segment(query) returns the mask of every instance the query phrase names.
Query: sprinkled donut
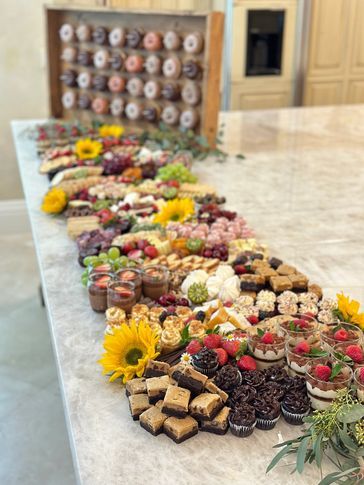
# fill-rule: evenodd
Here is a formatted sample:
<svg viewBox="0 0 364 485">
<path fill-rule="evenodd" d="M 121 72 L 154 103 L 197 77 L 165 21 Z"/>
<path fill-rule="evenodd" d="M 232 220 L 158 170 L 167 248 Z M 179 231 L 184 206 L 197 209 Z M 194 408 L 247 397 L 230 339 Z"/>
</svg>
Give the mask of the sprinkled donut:
<svg viewBox="0 0 364 485">
<path fill-rule="evenodd" d="M 180 97 L 180 87 L 175 83 L 165 83 L 161 91 L 164 98 L 171 101 L 177 101 Z"/>
<path fill-rule="evenodd" d="M 126 88 L 130 95 L 134 97 L 139 97 L 143 95 L 144 89 L 144 82 L 139 78 L 135 77 L 128 80 Z"/>
<path fill-rule="evenodd" d="M 180 60 L 177 58 L 171 58 L 173 57 L 169 58 L 164 61 L 162 70 L 165 77 L 173 79 L 178 79 L 180 75 L 182 70 L 182 66 Z"/>
<path fill-rule="evenodd" d="M 109 43 L 112 47 L 121 47 L 125 45 L 126 37 L 126 30 L 120 27 L 116 27 L 111 30 L 108 37 Z"/>
<path fill-rule="evenodd" d="M 77 82 L 77 72 L 71 69 L 68 69 L 64 71 L 60 77 L 60 78 L 64 83 L 65 85 L 69 87 L 73 87 L 76 86 Z"/>
<path fill-rule="evenodd" d="M 121 98 L 116 98 L 114 99 L 113 99 L 110 105 L 110 110 L 112 115 L 115 116 L 121 116 L 124 110 L 125 106 L 125 101 Z"/>
<path fill-rule="evenodd" d="M 108 83 L 108 87 L 111 92 L 117 93 L 122 92 L 125 90 L 125 86 L 126 84 L 125 79 L 118 75 L 114 75 L 109 78 Z"/>
<path fill-rule="evenodd" d="M 66 47 L 63 51 L 61 57 L 62 60 L 69 63 L 72 63 L 76 61 L 78 52 L 77 48 L 73 47 Z"/>
<path fill-rule="evenodd" d="M 193 32 L 195 33 L 188 34 L 185 38 L 183 44 L 184 50 L 188 53 L 193 54 L 197 54 L 201 52 L 204 43 L 202 34 L 199 32 Z"/>
<path fill-rule="evenodd" d="M 142 113 L 145 120 L 149 122 L 155 122 L 159 120 L 160 116 L 161 110 L 159 106 L 146 106 Z"/>
<path fill-rule="evenodd" d="M 136 48 L 139 47 L 143 39 L 144 34 L 142 30 L 138 29 L 134 29 L 130 31 L 129 31 L 127 35 L 126 34 L 127 41 L 127 45 L 132 48 Z"/>
<path fill-rule="evenodd" d="M 92 101 L 91 97 L 87 94 L 85 93 L 81 93 L 78 100 L 78 105 L 80 109 L 89 109 L 91 105 Z"/>
<path fill-rule="evenodd" d="M 176 106 L 170 105 L 164 108 L 162 112 L 161 117 L 163 122 L 169 125 L 175 125 L 179 122 L 180 113 L 179 109 Z"/>
<path fill-rule="evenodd" d="M 165 49 L 170 50 L 177 50 L 181 47 L 182 43 L 182 40 L 180 36 L 174 31 L 169 31 L 165 33 L 163 40 L 163 42 Z"/>
<path fill-rule="evenodd" d="M 99 45 L 104 45 L 107 43 L 108 37 L 108 32 L 106 28 L 104 27 L 98 26 L 92 33 L 92 37 L 94 42 Z"/>
<path fill-rule="evenodd" d="M 73 26 L 70 24 L 67 23 L 62 25 L 59 31 L 59 35 L 62 42 L 70 42 L 74 40 L 75 36 L 75 32 Z"/>
<path fill-rule="evenodd" d="M 92 80 L 92 84 L 95 89 L 99 91 L 103 91 L 107 90 L 108 83 L 108 79 L 106 76 L 100 75 L 95 75 Z"/>
<path fill-rule="evenodd" d="M 62 98 L 62 104 L 65 109 L 73 109 L 76 105 L 76 93 L 72 91 L 67 91 L 63 93 Z"/>
<path fill-rule="evenodd" d="M 77 62 L 81 65 L 84 66 L 88 66 L 92 65 L 93 61 L 93 56 L 91 52 L 85 50 L 81 50 L 83 51 L 80 51 L 77 58 Z"/>
<path fill-rule="evenodd" d="M 196 79 L 200 74 L 202 70 L 200 64 L 195 61 L 191 59 L 188 59 L 183 65 L 182 71 L 185 76 L 190 79 Z"/>
<path fill-rule="evenodd" d="M 92 102 L 92 107 L 93 111 L 97 114 L 106 114 L 108 111 L 109 107 L 109 103 L 107 99 L 105 98 L 100 97 L 96 97 Z"/>
<path fill-rule="evenodd" d="M 161 73 L 162 61 L 157 55 L 152 55 L 147 57 L 145 64 L 145 70 L 150 74 L 155 75 Z"/>
<path fill-rule="evenodd" d="M 160 33 L 151 31 L 146 34 L 143 39 L 143 45 L 146 50 L 151 51 L 157 51 L 161 49 L 162 47 L 162 36 Z"/>
<path fill-rule="evenodd" d="M 110 58 L 110 65 L 112 69 L 117 70 L 121 70 L 124 64 L 126 57 L 124 53 L 120 54 L 116 52 L 113 52 Z"/>
</svg>

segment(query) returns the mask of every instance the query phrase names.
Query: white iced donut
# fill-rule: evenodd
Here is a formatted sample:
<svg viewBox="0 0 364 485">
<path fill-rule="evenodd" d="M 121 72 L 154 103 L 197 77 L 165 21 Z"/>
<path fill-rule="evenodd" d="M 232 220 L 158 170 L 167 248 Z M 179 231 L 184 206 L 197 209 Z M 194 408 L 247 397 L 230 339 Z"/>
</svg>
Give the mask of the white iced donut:
<svg viewBox="0 0 364 485">
<path fill-rule="evenodd" d="M 74 29 L 72 25 L 67 23 L 62 25 L 59 31 L 59 35 L 62 42 L 70 42 L 75 39 L 74 38 L 75 34 Z"/>
<path fill-rule="evenodd" d="M 181 96 L 184 102 L 189 105 L 194 106 L 198 104 L 200 102 L 201 98 L 201 90 L 198 84 L 193 82 L 187 82 L 183 87 L 181 94 Z"/>
<path fill-rule="evenodd" d="M 124 46 L 126 39 L 126 30 L 120 27 L 116 27 L 111 30 L 108 37 L 109 43 L 112 47 L 119 47 Z"/>
<path fill-rule="evenodd" d="M 145 84 L 144 89 L 144 94 L 147 99 L 151 99 L 151 100 L 159 98 L 161 94 L 161 87 L 159 83 L 155 81 L 151 80 Z"/>
<path fill-rule="evenodd" d="M 86 71 L 87 72 L 81 72 L 78 74 L 77 81 L 78 86 L 82 89 L 87 89 L 91 87 L 92 82 L 92 78 L 90 73 Z"/>
<path fill-rule="evenodd" d="M 181 37 L 174 31 L 169 31 L 164 35 L 163 42 L 165 49 L 170 50 L 178 50 L 180 47 L 182 43 Z"/>
<path fill-rule="evenodd" d="M 66 91 L 62 96 L 62 104 L 65 109 L 73 109 L 76 105 L 76 96 L 75 92 L 71 91 Z"/>
<path fill-rule="evenodd" d="M 173 57 L 166 59 L 163 64 L 163 73 L 165 77 L 175 79 L 179 78 L 180 75 L 182 70 L 182 66 L 180 60 L 177 58 L 171 58 Z"/>
<path fill-rule="evenodd" d="M 103 49 L 102 49 L 95 52 L 93 62 L 94 62 L 94 66 L 99 69 L 104 69 L 107 67 L 109 59 L 109 55 L 107 50 Z"/>
<path fill-rule="evenodd" d="M 199 120 L 199 116 L 198 112 L 194 109 L 190 108 L 182 112 L 180 119 L 180 125 L 184 128 L 190 129 L 194 128 L 197 124 Z"/>
<path fill-rule="evenodd" d="M 85 24 L 81 24 L 77 27 L 76 31 L 76 35 L 79 41 L 82 42 L 86 42 L 90 40 L 91 36 L 91 27 Z"/>
<path fill-rule="evenodd" d="M 203 47 L 203 37 L 201 33 L 199 32 L 193 32 L 195 33 L 188 34 L 185 38 L 183 44 L 184 49 L 187 53 L 196 54 L 200 53 Z"/>
<path fill-rule="evenodd" d="M 173 125 L 177 124 L 178 120 L 179 120 L 180 112 L 178 108 L 172 105 L 168 105 L 170 106 L 167 106 L 163 109 L 161 117 L 163 122 L 169 125 Z"/>
<path fill-rule="evenodd" d="M 142 116 L 142 107 L 139 103 L 131 102 L 127 104 L 125 109 L 125 113 L 128 119 L 133 120 L 139 120 Z"/>
<path fill-rule="evenodd" d="M 110 110 L 112 115 L 115 116 L 121 116 L 122 112 L 123 113 L 125 106 L 125 101 L 121 98 L 117 98 L 113 99 L 110 105 Z"/>
<path fill-rule="evenodd" d="M 129 79 L 127 83 L 127 90 L 131 96 L 135 97 L 139 97 L 143 95 L 144 89 L 144 82 L 139 78 L 135 77 L 130 79 Z"/>
<path fill-rule="evenodd" d="M 162 62 L 160 58 L 156 55 L 152 55 L 148 56 L 145 62 L 145 70 L 150 74 L 159 74 L 161 71 Z"/>
<path fill-rule="evenodd" d="M 78 52 L 77 48 L 73 47 L 66 47 L 63 51 L 61 57 L 63 61 L 71 63 L 76 61 L 78 53 Z"/>
</svg>

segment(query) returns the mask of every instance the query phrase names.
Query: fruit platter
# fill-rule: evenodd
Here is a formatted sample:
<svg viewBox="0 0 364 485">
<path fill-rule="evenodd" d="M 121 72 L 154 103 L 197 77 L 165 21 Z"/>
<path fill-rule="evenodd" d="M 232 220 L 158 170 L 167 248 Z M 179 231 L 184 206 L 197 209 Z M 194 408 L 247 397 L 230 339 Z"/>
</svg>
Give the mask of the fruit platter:
<svg viewBox="0 0 364 485">
<path fill-rule="evenodd" d="M 157 149 L 123 132 L 122 127 L 104 125 L 90 133 L 81 128 L 57 145 L 56 138 L 48 141 L 44 127 L 39 127 L 38 146 L 41 160 L 39 170 L 49 176 L 50 186 L 43 199 L 42 211 L 65 220 L 68 234 L 76 244 L 85 301 L 105 324 L 103 356 L 93 356 L 111 382 L 121 382 L 129 405 L 131 418 L 147 432 L 155 436 L 164 433 L 177 445 L 203 432 L 247 438 L 257 430 L 270 431 L 280 419 L 299 430 L 315 416 L 327 413 L 344 400 L 359 409 L 364 401 L 364 313 L 360 313 L 360 304 L 344 294 L 338 294 L 336 299 L 325 296 L 319 284 L 289 262 L 271 254 L 267 245 L 257 240 L 248 220 L 227 207 L 225 197 L 193 175 L 193 158 L 189 152 Z M 363 416 L 358 411 L 356 424 L 362 426 Z M 360 447 L 360 434 L 350 437 Z M 363 473 L 358 459 L 358 473 Z"/>
</svg>

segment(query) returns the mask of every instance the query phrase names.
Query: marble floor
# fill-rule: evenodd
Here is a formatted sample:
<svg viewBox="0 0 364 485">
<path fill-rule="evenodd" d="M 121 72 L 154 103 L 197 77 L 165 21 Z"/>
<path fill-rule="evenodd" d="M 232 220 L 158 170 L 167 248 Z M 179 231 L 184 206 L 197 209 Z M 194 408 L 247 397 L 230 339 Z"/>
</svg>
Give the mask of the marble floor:
<svg viewBox="0 0 364 485">
<path fill-rule="evenodd" d="M 0 401 L 0 483 L 4 485 L 74 485 L 75 481 L 72 462 L 62 404 L 45 309 L 41 307 L 38 290 L 39 278 L 31 232 L 0 237 L 0 250 L 1 254 L 0 269 L 3 279 L 0 285 Z"/>
</svg>

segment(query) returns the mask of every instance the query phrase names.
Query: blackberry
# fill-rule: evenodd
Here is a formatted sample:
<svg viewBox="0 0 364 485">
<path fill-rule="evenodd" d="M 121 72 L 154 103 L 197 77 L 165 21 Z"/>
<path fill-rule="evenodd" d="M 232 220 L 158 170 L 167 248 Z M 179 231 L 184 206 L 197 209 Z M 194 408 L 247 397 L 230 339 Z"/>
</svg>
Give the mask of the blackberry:
<svg viewBox="0 0 364 485">
<path fill-rule="evenodd" d="M 167 317 L 168 316 L 168 312 L 167 311 L 163 311 L 160 315 L 159 317 L 159 321 L 162 325 L 163 323 Z"/>
<path fill-rule="evenodd" d="M 195 316 L 195 319 L 200 321 L 203 322 L 205 318 L 206 315 L 204 311 L 200 310 L 200 312 L 199 310 Z"/>
</svg>

